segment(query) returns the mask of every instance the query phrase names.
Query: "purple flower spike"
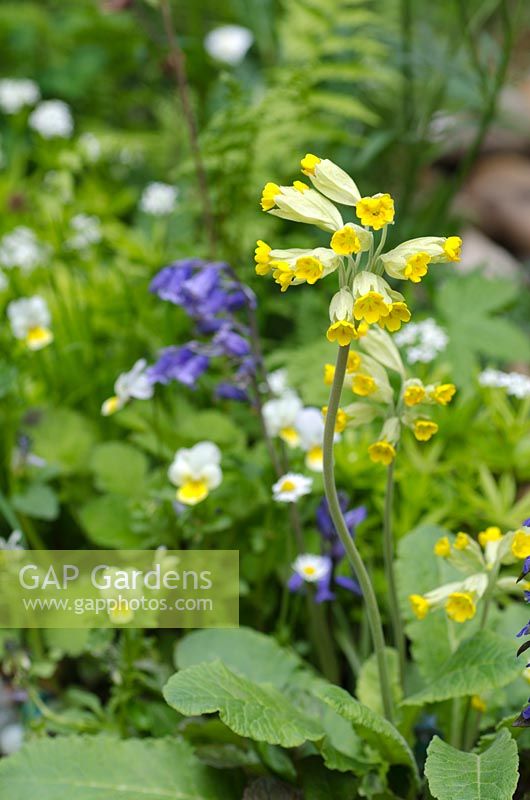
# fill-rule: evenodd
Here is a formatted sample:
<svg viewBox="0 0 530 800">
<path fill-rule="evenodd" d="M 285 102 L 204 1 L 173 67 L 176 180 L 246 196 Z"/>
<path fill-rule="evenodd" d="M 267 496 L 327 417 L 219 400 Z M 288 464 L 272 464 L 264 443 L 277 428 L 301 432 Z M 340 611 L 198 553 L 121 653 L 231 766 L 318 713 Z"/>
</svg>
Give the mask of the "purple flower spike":
<svg viewBox="0 0 530 800">
<path fill-rule="evenodd" d="M 196 353 L 188 346 L 181 347 L 169 347 L 162 350 L 156 363 L 147 372 L 149 380 L 153 383 L 167 384 L 174 380 L 179 382 L 191 388 L 195 388 L 197 381 L 209 366 L 209 360 L 206 356 Z"/>
<path fill-rule="evenodd" d="M 516 635 L 517 638 L 530 634 L 530 620 Z"/>
<path fill-rule="evenodd" d="M 245 389 L 241 388 L 237 385 L 225 382 L 223 382 L 218 384 L 215 391 L 216 396 L 221 399 L 233 400 L 240 402 L 248 402 L 248 395 Z"/>
</svg>

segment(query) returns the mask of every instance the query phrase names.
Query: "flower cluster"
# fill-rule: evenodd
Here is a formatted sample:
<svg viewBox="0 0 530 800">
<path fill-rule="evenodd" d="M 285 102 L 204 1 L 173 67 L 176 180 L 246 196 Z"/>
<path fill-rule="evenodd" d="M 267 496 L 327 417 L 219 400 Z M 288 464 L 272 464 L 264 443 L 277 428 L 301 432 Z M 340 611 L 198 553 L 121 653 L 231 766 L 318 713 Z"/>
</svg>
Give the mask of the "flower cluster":
<svg viewBox="0 0 530 800">
<path fill-rule="evenodd" d="M 23 107 L 34 105 L 40 98 L 40 91 L 38 85 L 33 81 L 29 79 L 13 78 L 0 79 L 0 109 L 7 114 L 17 114 Z"/>
<path fill-rule="evenodd" d="M 221 398 L 242 401 L 248 400 L 248 388 L 255 372 L 255 360 L 251 354 L 248 327 L 237 320 L 235 313 L 244 308 L 255 308 L 255 297 L 251 290 L 237 281 L 227 264 L 220 262 L 206 262 L 200 259 L 184 259 L 163 268 L 152 280 L 150 290 L 162 299 L 181 307 L 194 322 L 199 337 L 180 346 L 170 346 L 161 350 L 155 363 L 148 367 L 145 361 L 138 362 L 131 372 L 120 375 L 115 383 L 115 395 L 103 404 L 103 414 L 110 414 L 121 409 L 130 398 L 145 399 L 153 395 L 153 385 L 176 381 L 192 389 L 196 387 L 198 379 L 208 370 L 212 359 L 222 357 L 236 370 L 229 381 L 223 381 L 216 386 L 216 395 Z M 148 394 L 146 385 L 151 387 Z M 126 391 L 120 390 L 125 385 Z"/>
<path fill-rule="evenodd" d="M 292 564 L 293 574 L 289 580 L 288 585 L 291 592 L 298 592 L 307 584 L 314 584 L 316 589 L 314 599 L 318 603 L 334 600 L 335 596 L 332 590 L 333 585 L 343 588 L 359 596 L 361 592 L 358 582 L 353 578 L 343 575 L 337 574 L 345 555 L 344 547 L 337 534 L 332 522 L 327 502 L 324 497 L 317 508 L 316 521 L 323 543 L 323 554 L 318 555 L 306 553 L 298 556 Z M 339 500 L 350 535 L 354 538 L 356 526 L 366 518 L 366 509 L 363 507 L 347 510 L 348 498 L 344 493 L 340 493 Z"/>
<path fill-rule="evenodd" d="M 81 213 L 74 216 L 70 221 L 70 226 L 72 230 L 72 234 L 67 240 L 67 246 L 73 250 L 84 250 L 99 243 L 102 238 L 101 220 L 96 216 Z"/>
<path fill-rule="evenodd" d="M 404 348 L 406 360 L 411 364 L 418 363 L 430 363 L 445 349 L 448 343 L 448 337 L 444 330 L 431 317 L 416 323 L 412 322 L 396 334 L 395 340 L 397 345 Z"/>
<path fill-rule="evenodd" d="M 338 410 L 337 425 L 341 431 L 348 426 L 360 426 L 378 419 L 382 420 L 382 427 L 378 440 L 370 445 L 369 454 L 372 461 L 388 466 L 395 458 L 402 428 L 410 428 L 417 441 L 427 442 L 438 432 L 438 425 L 429 415 L 434 407 L 447 406 L 453 399 L 456 389 L 452 383 L 435 383 L 426 385 L 418 378 L 408 378 L 399 352 L 388 332 L 372 327 L 357 343 L 359 349 L 350 351 L 345 374 L 344 388 L 350 389 L 356 401 Z M 324 380 L 327 385 L 333 383 L 334 367 L 327 363 L 324 368 Z M 397 373 L 400 379 L 400 387 L 396 389 L 389 375 L 389 371 Z"/>
<path fill-rule="evenodd" d="M 231 24 L 217 27 L 208 33 L 204 40 L 204 47 L 208 54 L 214 59 L 230 66 L 234 66 L 240 63 L 245 57 L 254 40 L 252 32 L 247 28 L 237 25 Z"/>
<path fill-rule="evenodd" d="M 482 386 L 490 388 L 502 388 L 510 395 L 522 399 L 530 396 L 530 377 L 521 373 L 515 372 L 508 373 L 490 368 L 483 371 L 479 376 L 479 382 Z"/>
<path fill-rule="evenodd" d="M 450 565 L 464 576 L 462 580 L 448 583 L 432 590 L 423 595 L 413 594 L 408 597 L 413 611 L 418 619 L 424 619 L 429 612 L 443 608 L 449 618 L 458 623 L 463 623 L 475 616 L 479 602 L 487 593 L 490 597 L 496 593 L 514 592 L 515 578 L 498 575 L 501 567 L 530 556 L 530 528 L 524 526 L 515 532 L 511 531 L 503 535 L 499 527 L 491 526 L 478 534 L 478 541 L 462 531 L 455 536 L 446 535 L 440 538 L 433 547 L 436 556 L 447 561 Z"/>
<path fill-rule="evenodd" d="M 69 138 L 73 135 L 74 123 L 70 108 L 64 101 L 56 99 L 42 101 L 32 112 L 29 117 L 28 122 L 29 126 L 38 133 L 45 139 L 62 138 Z"/>
<path fill-rule="evenodd" d="M 3 236 L 0 242 L 0 265 L 6 269 L 19 268 L 23 273 L 28 273 L 45 263 L 49 255 L 49 247 L 41 243 L 32 229 L 24 226 L 18 226 Z"/>
<path fill-rule="evenodd" d="M 174 210 L 178 195 L 178 189 L 171 185 L 160 182 L 152 182 L 144 189 L 140 199 L 140 209 L 143 213 L 154 216 L 164 216 L 170 214 Z"/>
<path fill-rule="evenodd" d="M 326 338 L 343 346 L 363 335 L 368 326 L 376 324 L 393 332 L 410 320 L 411 315 L 402 294 L 392 288 L 383 275 L 402 281 L 421 282 L 431 264 L 460 260 L 460 237 L 422 237 L 404 242 L 388 252 L 383 252 L 388 228 L 394 221 L 394 202 L 389 194 L 381 193 L 369 197 L 363 196 L 350 176 L 330 160 L 307 154 L 301 161 L 301 169 L 313 185 L 296 180 L 291 187 L 269 182 L 264 186 L 260 205 L 265 212 L 291 221 L 312 224 L 332 234 L 328 247 L 275 249 L 258 239 L 255 255 L 257 275 L 271 275 L 283 292 L 292 285 L 313 284 L 333 273 L 338 274 L 339 292 L 334 295 L 329 308 L 330 323 Z M 354 207 L 357 222 L 345 221 L 334 203 Z M 375 234 L 380 231 L 380 237 L 377 243 Z"/>
</svg>

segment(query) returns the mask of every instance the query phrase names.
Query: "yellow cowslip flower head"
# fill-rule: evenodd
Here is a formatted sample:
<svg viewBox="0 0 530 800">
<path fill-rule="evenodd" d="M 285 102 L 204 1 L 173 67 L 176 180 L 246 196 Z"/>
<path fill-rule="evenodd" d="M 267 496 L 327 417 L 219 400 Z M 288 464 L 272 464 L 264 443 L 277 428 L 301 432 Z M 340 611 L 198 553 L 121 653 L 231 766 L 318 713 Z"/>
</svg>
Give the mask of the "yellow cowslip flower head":
<svg viewBox="0 0 530 800">
<path fill-rule="evenodd" d="M 296 278 L 295 273 L 287 262 L 281 261 L 272 262 L 273 270 L 273 277 L 276 283 L 280 285 L 281 289 L 281 293 L 287 291 L 292 282 Z"/>
<path fill-rule="evenodd" d="M 387 315 L 382 317 L 378 321 L 378 323 L 384 330 L 385 328 L 391 332 L 397 332 L 401 327 L 402 323 L 406 323 L 410 321 L 411 317 L 411 313 L 405 302 L 397 301 L 399 302 L 393 302 L 388 308 L 389 310 Z"/>
<path fill-rule="evenodd" d="M 351 351 L 348 355 L 346 370 L 346 374 L 351 374 L 358 371 L 361 365 L 362 361 L 361 357 L 357 352 Z"/>
<path fill-rule="evenodd" d="M 429 441 L 439 430 L 439 426 L 434 421 L 423 419 L 415 420 L 414 427 L 414 435 L 417 440 L 423 442 Z"/>
<path fill-rule="evenodd" d="M 394 202 L 391 196 L 386 194 L 377 194 L 371 197 L 363 197 L 355 204 L 356 213 L 363 225 L 371 227 L 375 230 L 379 230 L 388 224 L 392 223 L 394 219 Z"/>
<path fill-rule="evenodd" d="M 336 420 L 335 425 L 335 433 L 341 433 L 345 430 L 348 420 L 348 416 L 346 412 L 340 407 L 337 412 Z M 328 410 L 328 406 L 322 406 L 322 413 L 325 419 L 327 415 Z"/>
<path fill-rule="evenodd" d="M 311 188 L 305 183 L 301 181 L 294 181 L 292 185 L 294 189 L 295 189 L 299 192 L 303 193 Z"/>
<path fill-rule="evenodd" d="M 408 598 L 413 612 L 417 618 L 421 620 L 425 618 L 429 611 L 430 606 L 428 601 L 421 595 L 415 594 L 411 594 Z"/>
<path fill-rule="evenodd" d="M 362 338 L 362 337 L 366 336 L 369 331 L 370 327 L 368 323 L 364 320 L 359 323 L 357 330 L 358 338 Z"/>
<path fill-rule="evenodd" d="M 390 312 L 390 305 L 385 302 L 383 296 L 379 293 L 374 291 L 370 291 L 355 300 L 353 312 L 356 320 L 364 320 L 369 324 L 373 324 L 377 322 L 383 317 L 387 316 Z"/>
<path fill-rule="evenodd" d="M 359 396 L 364 397 L 370 396 L 372 394 L 377 391 L 377 386 L 376 382 L 372 376 L 362 373 L 358 373 L 354 375 L 352 382 L 352 391 Z"/>
<path fill-rule="evenodd" d="M 316 165 L 320 163 L 321 159 L 317 156 L 307 153 L 303 159 L 302 157 L 300 164 L 303 173 L 309 176 L 314 174 L 315 169 Z"/>
<path fill-rule="evenodd" d="M 448 261 L 456 262 L 461 260 L 461 255 L 462 239 L 457 236 L 450 236 L 444 241 L 443 249 Z"/>
<path fill-rule="evenodd" d="M 451 547 L 450 542 L 447 536 L 444 536 L 437 540 L 434 547 L 434 554 L 440 557 L 445 558 L 449 556 L 451 551 Z"/>
<path fill-rule="evenodd" d="M 256 266 L 255 268 L 256 274 L 261 276 L 266 275 L 270 272 L 270 257 L 271 247 L 262 240 L 256 240 L 255 257 Z"/>
<path fill-rule="evenodd" d="M 330 324 L 327 330 L 326 336 L 329 342 L 336 342 L 341 346 L 345 346 L 351 343 L 351 341 L 357 338 L 357 332 L 353 323 L 347 320 L 340 320 Z"/>
<path fill-rule="evenodd" d="M 430 396 L 437 403 L 444 406 L 448 405 L 452 400 L 456 392 L 456 388 L 454 384 L 450 383 L 445 384 L 441 384 L 437 386 L 431 391 Z"/>
<path fill-rule="evenodd" d="M 332 385 L 334 379 L 335 371 L 335 366 L 328 363 L 324 365 L 324 384 L 328 386 Z"/>
<path fill-rule="evenodd" d="M 476 605 L 473 594 L 469 592 L 453 592 L 448 597 L 445 604 L 445 609 L 448 617 L 458 623 L 463 623 L 473 618 L 476 613 Z"/>
<path fill-rule="evenodd" d="M 502 533 L 500 528 L 496 526 L 490 526 L 483 531 L 479 532 L 478 536 L 478 540 L 481 546 L 485 548 L 488 542 L 493 542 L 502 539 Z"/>
<path fill-rule="evenodd" d="M 275 197 L 282 192 L 280 186 L 272 182 L 267 182 L 264 187 L 261 198 L 261 207 L 263 211 L 267 211 L 273 208 L 276 204 Z"/>
<path fill-rule="evenodd" d="M 375 463 L 380 463 L 386 466 L 390 465 L 396 456 L 396 451 L 393 445 L 389 442 L 385 440 L 379 440 L 369 446 L 368 451 L 371 460 Z"/>
<path fill-rule="evenodd" d="M 295 277 L 304 280 L 309 284 L 312 285 L 323 276 L 324 267 L 321 261 L 317 258 L 313 256 L 304 256 L 296 260 L 295 267 Z"/>
<path fill-rule="evenodd" d="M 512 554 L 519 559 L 524 559 L 530 556 L 530 532 L 520 529 L 515 533 L 511 547 Z"/>
<path fill-rule="evenodd" d="M 414 383 L 409 385 L 404 389 L 403 396 L 403 400 L 406 406 L 411 407 L 422 403 L 425 398 L 426 392 L 423 385 Z"/>
<path fill-rule="evenodd" d="M 428 273 L 428 265 L 431 260 L 431 258 L 429 254 L 425 252 L 420 252 L 413 254 L 407 259 L 404 270 L 404 276 L 414 283 L 419 283 L 424 276 Z"/>
<path fill-rule="evenodd" d="M 331 239 L 330 246 L 338 255 L 345 256 L 359 253 L 361 250 L 361 242 L 353 226 L 347 225 L 334 233 Z"/>
<path fill-rule="evenodd" d="M 465 550 L 469 547 L 470 543 L 470 537 L 464 532 L 459 532 L 455 539 L 454 545 L 455 549 L 461 551 Z"/>
<path fill-rule="evenodd" d="M 479 695 L 473 695 L 470 702 L 471 708 L 479 713 L 484 713 L 487 709 L 487 705 L 483 698 Z"/>
</svg>

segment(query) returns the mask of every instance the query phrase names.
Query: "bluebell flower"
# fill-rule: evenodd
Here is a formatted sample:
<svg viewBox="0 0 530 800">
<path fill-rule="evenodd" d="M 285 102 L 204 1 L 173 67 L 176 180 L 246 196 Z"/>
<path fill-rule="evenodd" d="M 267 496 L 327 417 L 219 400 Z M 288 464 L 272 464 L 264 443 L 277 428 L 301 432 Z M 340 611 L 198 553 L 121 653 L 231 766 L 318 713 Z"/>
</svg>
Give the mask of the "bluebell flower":
<svg viewBox="0 0 530 800">
<path fill-rule="evenodd" d="M 525 558 L 522 570 L 517 580 L 517 582 L 519 582 L 525 578 L 528 573 L 530 573 L 530 555 L 529 557 Z M 530 523 L 530 519 L 525 521 L 525 525 L 526 527 L 526 523 Z"/>
<path fill-rule="evenodd" d="M 332 521 L 327 501 L 324 496 L 316 510 L 316 520 L 317 526 L 324 540 L 330 544 L 330 554 L 334 560 L 339 561 L 345 556 L 345 552 L 344 547 L 336 531 Z M 363 505 L 356 508 L 348 510 L 349 499 L 346 493 L 340 491 L 338 495 L 340 507 L 349 532 L 352 537 L 355 535 L 355 527 L 366 519 L 367 511 Z"/>
<path fill-rule="evenodd" d="M 530 635 L 530 621 L 516 634 L 516 638 L 520 638 L 521 636 Z"/>
<path fill-rule="evenodd" d="M 212 341 L 212 346 L 218 349 L 220 355 L 226 355 L 235 358 L 241 358 L 250 354 L 250 346 L 248 340 L 228 326 L 222 326 L 215 335 Z"/>
<path fill-rule="evenodd" d="M 156 363 L 147 370 L 147 377 L 153 384 L 157 383 L 166 384 L 174 380 L 179 382 L 191 388 L 195 388 L 197 381 L 208 368 L 210 361 L 208 357 L 200 353 L 195 352 L 189 344 L 181 347 L 171 346 L 162 350 Z"/>
<path fill-rule="evenodd" d="M 220 382 L 217 386 L 215 392 L 216 396 L 221 399 L 233 400 L 240 402 L 247 402 L 249 398 L 246 390 L 234 384 L 227 382 Z"/>
</svg>

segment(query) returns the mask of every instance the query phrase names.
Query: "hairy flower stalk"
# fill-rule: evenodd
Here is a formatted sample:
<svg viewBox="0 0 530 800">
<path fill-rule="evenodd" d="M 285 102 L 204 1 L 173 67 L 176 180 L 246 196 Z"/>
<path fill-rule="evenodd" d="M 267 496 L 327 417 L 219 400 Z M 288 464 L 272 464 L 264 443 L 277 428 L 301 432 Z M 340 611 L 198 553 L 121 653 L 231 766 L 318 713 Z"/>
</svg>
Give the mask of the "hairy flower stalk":
<svg viewBox="0 0 530 800">
<path fill-rule="evenodd" d="M 334 377 L 330 393 L 325 423 L 323 450 L 323 474 L 326 497 L 333 522 L 344 547 L 349 561 L 360 584 L 364 599 L 376 657 L 384 712 L 390 722 L 393 718 L 393 703 L 385 652 L 385 644 L 381 618 L 375 594 L 370 577 L 359 552 L 349 532 L 340 508 L 334 473 L 334 455 L 333 451 L 336 419 L 347 365 L 349 345 L 339 347 Z"/>
<path fill-rule="evenodd" d="M 383 551 L 385 571 L 389 597 L 390 613 L 395 645 L 398 651 L 399 661 L 400 683 L 404 684 L 406 664 L 406 646 L 394 567 L 394 543 L 392 525 L 392 517 L 394 490 L 394 461 L 387 467 L 387 476 L 385 496 L 383 527 Z"/>
</svg>

